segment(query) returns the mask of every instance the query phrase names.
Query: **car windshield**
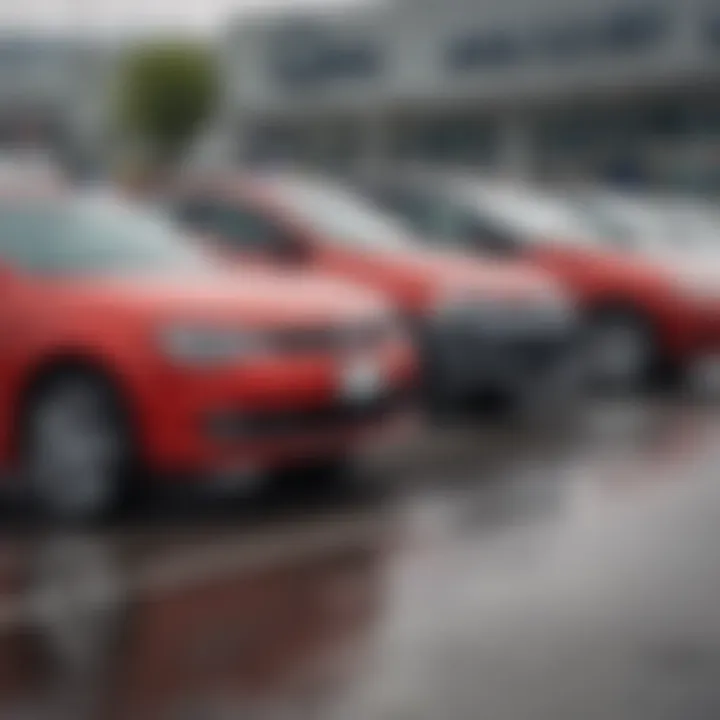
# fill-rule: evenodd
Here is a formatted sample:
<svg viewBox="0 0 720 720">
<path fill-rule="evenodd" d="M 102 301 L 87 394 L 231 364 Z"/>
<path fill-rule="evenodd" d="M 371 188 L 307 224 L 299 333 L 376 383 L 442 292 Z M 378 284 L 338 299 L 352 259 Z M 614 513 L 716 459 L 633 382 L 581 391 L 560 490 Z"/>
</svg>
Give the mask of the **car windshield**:
<svg viewBox="0 0 720 720">
<path fill-rule="evenodd" d="M 569 203 L 559 198 L 519 188 L 487 186 L 489 187 L 464 188 L 464 197 L 472 206 L 481 211 L 483 216 L 499 226 L 526 240 L 546 239 L 551 238 L 556 241 L 578 243 L 598 243 L 604 238 L 605 231 L 580 213 Z"/>
<path fill-rule="evenodd" d="M 5 202 L 0 205 L 0 258 L 28 271 L 46 274 L 101 274 L 152 273 L 209 269 L 211 263 L 200 250 L 184 242 L 180 233 L 173 225 L 158 214 L 113 201 L 82 198 L 71 200 Z"/>
<path fill-rule="evenodd" d="M 613 227 L 615 236 L 622 239 L 626 245 L 640 251 L 645 250 L 651 251 L 694 248 L 700 250 L 720 247 L 720 220 L 707 208 L 701 205 L 668 200 L 662 201 L 643 200 L 629 197 L 592 196 L 579 198 L 576 203 L 580 211 L 589 214 L 597 221 Z"/>
<path fill-rule="evenodd" d="M 664 232 L 658 240 L 678 249 L 692 249 L 699 250 L 720 249 L 720 222 L 710 209 L 698 204 L 675 202 L 677 203 L 665 203 L 658 208 L 664 227 Z"/>
<path fill-rule="evenodd" d="M 314 231 L 343 245 L 359 248 L 390 251 L 404 249 L 415 244 L 402 222 L 393 218 L 352 192 L 313 181 L 299 180 L 286 180 L 273 185 L 274 194 L 294 218 Z"/>
</svg>

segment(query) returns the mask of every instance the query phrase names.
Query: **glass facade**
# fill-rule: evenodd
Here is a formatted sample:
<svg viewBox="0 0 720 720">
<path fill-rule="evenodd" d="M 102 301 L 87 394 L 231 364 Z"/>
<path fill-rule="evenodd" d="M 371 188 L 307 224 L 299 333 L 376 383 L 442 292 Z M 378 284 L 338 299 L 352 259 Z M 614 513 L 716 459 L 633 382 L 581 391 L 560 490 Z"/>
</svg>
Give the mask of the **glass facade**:
<svg viewBox="0 0 720 720">
<path fill-rule="evenodd" d="M 500 30 L 471 33 L 452 40 L 447 47 L 445 61 L 448 68 L 456 72 L 464 72 L 482 69 L 503 68 L 521 61 L 526 50 L 521 39 L 515 36 L 510 32 Z"/>
<path fill-rule="evenodd" d="M 611 7 L 595 13 L 566 18 L 537 27 L 517 29 L 500 27 L 491 29 L 465 30 L 459 35 L 451 38 L 444 48 L 444 63 L 448 73 L 490 71 L 524 63 L 544 63 L 590 61 L 609 56 L 625 56 L 653 49 L 670 37 L 675 19 L 667 8 L 653 4 Z"/>
<path fill-rule="evenodd" d="M 368 79 L 376 76 L 381 72 L 382 58 L 380 48 L 365 38 L 342 37 L 336 32 L 313 23 L 296 22 L 280 28 L 273 33 L 268 49 L 268 63 L 272 76 L 288 91 L 303 91 L 332 84 Z"/>
<path fill-rule="evenodd" d="M 650 185 L 683 190 L 717 192 L 720 188 L 720 163 L 716 148 L 720 142 L 720 98 L 677 96 L 614 105 L 598 104 L 556 112 L 537 121 L 533 141 L 538 153 L 538 171 L 545 176 L 577 176 L 624 185 Z"/>
<path fill-rule="evenodd" d="M 431 116 L 418 110 L 415 116 L 395 118 L 390 126 L 389 155 L 395 160 L 482 166 L 490 165 L 496 160 L 499 127 L 497 123 L 473 110 Z"/>
<path fill-rule="evenodd" d="M 433 3 L 427 15 L 364 14 L 365 24 L 288 26 L 273 40 L 274 66 L 290 85 L 269 93 L 280 107 L 302 110 L 303 120 L 295 123 L 275 111 L 281 127 L 261 128 L 252 138 L 252 154 L 336 169 L 352 168 L 374 154 L 373 160 L 462 166 L 507 174 L 713 190 L 720 187 L 720 97 L 715 92 L 716 54 L 720 49 L 720 3 L 716 0 L 697 0 L 687 3 L 664 0 L 625 0 L 558 2 L 521 0 L 513 13 L 511 0 L 500 9 L 447 0 L 447 12 Z M 323 110 L 318 110 L 314 90 L 322 90 Z M 387 32 L 382 22 L 398 24 Z"/>
</svg>

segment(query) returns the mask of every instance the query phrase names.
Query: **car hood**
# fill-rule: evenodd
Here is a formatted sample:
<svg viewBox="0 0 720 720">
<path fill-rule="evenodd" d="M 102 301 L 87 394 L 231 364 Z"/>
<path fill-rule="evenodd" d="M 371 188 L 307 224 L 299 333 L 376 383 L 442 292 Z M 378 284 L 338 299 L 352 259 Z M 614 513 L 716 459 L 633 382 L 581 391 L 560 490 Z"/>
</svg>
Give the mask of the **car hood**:
<svg viewBox="0 0 720 720">
<path fill-rule="evenodd" d="M 683 277 L 716 278 L 720 284 L 720 253 L 711 247 L 699 249 L 664 249 L 654 250 L 640 249 L 636 252 L 613 253 L 609 252 L 604 255 L 607 259 L 632 268 L 643 268 L 671 278 L 676 277 Z"/>
<path fill-rule="evenodd" d="M 233 271 L 202 274 L 113 278 L 73 279 L 61 295 L 87 307 L 105 311 L 112 310 L 136 314 L 150 320 L 167 319 L 230 322 L 240 321 L 247 326 L 275 326 L 350 322 L 383 315 L 390 311 L 380 297 L 364 288 L 307 273 L 254 270 Z"/>
<path fill-rule="evenodd" d="M 626 250 L 587 246 L 572 247 L 561 244 L 550 244 L 539 245 L 534 257 L 554 269 L 559 268 L 581 270 L 577 275 L 582 278 L 602 278 L 604 284 L 623 289 L 640 286 L 673 286 L 676 281 L 700 282 L 704 287 L 716 286 L 720 290 L 720 253 L 712 249 L 691 252 L 678 250 L 650 251 L 646 249 Z"/>
<path fill-rule="evenodd" d="M 462 294 L 491 299 L 525 299 L 536 300 L 551 295 L 556 296 L 559 291 L 557 284 L 546 273 L 520 261 L 479 258 L 472 253 L 431 251 L 425 250 L 417 252 L 389 253 L 382 260 L 385 269 L 422 288 L 429 297 L 448 294 Z"/>
</svg>

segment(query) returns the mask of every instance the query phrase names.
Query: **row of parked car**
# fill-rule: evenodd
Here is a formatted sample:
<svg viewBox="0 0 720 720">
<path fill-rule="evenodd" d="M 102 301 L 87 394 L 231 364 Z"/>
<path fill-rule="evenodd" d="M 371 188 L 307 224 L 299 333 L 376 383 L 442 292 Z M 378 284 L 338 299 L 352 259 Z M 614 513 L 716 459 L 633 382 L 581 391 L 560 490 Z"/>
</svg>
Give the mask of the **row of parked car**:
<svg viewBox="0 0 720 720">
<path fill-rule="evenodd" d="M 583 350 L 593 377 L 604 384 L 629 390 L 651 381 L 678 383 L 699 360 L 710 359 L 718 350 L 720 310 L 720 216 L 711 206 L 671 197 L 641 197 L 579 188 L 536 189 L 460 176 L 415 175 L 383 178 L 363 184 L 365 194 L 383 207 L 403 218 L 417 235 L 434 244 L 466 249 L 481 257 L 495 257 L 533 266 L 555 280 L 574 304 L 584 335 Z"/>
<path fill-rule="evenodd" d="M 705 208 L 652 204 L 593 193 L 558 193 L 458 176 L 412 173 L 343 183 L 292 173 L 215 173 L 193 174 L 140 203 L 112 193 L 84 193 L 54 180 L 3 184 L 0 200 L 0 323 L 4 327 L 0 397 L 0 460 L 42 511 L 61 518 L 94 518 L 117 506 L 142 477 L 231 482 L 259 473 L 301 466 L 327 479 L 341 470 L 363 444 L 391 439 L 420 408 L 442 413 L 470 400 L 493 395 L 522 408 L 542 409 L 591 382 L 630 389 L 651 379 L 676 380 L 698 359 L 712 355 L 720 344 L 720 275 L 712 264 L 715 217 Z"/>
</svg>

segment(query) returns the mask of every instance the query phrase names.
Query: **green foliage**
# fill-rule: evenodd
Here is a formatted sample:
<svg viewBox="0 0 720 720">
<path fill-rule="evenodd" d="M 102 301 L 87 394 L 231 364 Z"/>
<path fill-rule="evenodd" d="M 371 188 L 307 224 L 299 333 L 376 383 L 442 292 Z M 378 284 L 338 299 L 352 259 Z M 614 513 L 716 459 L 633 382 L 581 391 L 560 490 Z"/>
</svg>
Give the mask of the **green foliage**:
<svg viewBox="0 0 720 720">
<path fill-rule="evenodd" d="M 138 143 L 158 161 L 171 162 L 178 159 L 191 142 L 203 123 L 213 111 L 218 95 L 218 77 L 216 59 L 207 47 L 196 43 L 181 41 L 168 41 L 138 46 L 128 53 L 122 68 L 119 101 L 119 117 L 122 129 L 132 141 Z"/>
</svg>

